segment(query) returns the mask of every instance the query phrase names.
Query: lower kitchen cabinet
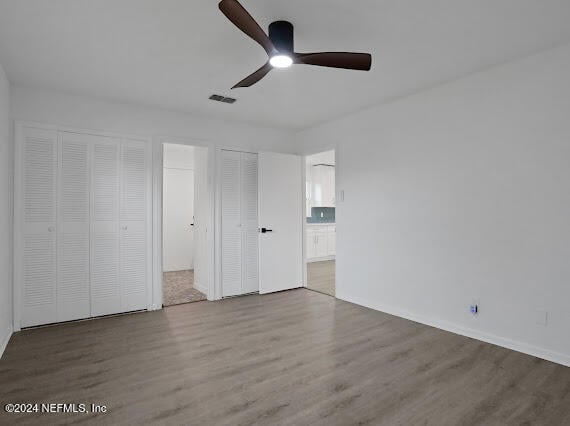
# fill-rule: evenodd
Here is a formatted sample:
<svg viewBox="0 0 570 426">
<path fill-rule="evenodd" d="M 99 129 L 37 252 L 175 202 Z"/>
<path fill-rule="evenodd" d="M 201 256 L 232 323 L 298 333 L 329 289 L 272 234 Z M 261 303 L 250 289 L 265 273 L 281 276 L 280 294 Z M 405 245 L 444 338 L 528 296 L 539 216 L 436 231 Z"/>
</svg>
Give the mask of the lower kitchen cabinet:
<svg viewBox="0 0 570 426">
<path fill-rule="evenodd" d="M 312 262 L 312 261 L 329 260 L 334 259 L 336 252 L 336 225 L 325 224 L 321 225 L 308 225 L 306 235 L 307 261 Z"/>
</svg>

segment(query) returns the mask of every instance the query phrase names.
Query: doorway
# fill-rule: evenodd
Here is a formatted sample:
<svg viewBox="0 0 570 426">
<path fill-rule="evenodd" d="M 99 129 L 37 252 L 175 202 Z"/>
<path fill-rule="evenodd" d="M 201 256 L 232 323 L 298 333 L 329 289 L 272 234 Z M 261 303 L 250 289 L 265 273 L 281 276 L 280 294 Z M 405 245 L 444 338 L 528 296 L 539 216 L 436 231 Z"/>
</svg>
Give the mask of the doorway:
<svg viewBox="0 0 570 426">
<path fill-rule="evenodd" d="M 305 185 L 306 197 L 306 234 L 307 289 L 326 294 L 335 297 L 336 241 L 336 219 L 335 158 L 335 150 L 318 153 L 305 157 L 306 179 Z"/>
<path fill-rule="evenodd" d="M 163 272 L 163 307 L 207 300 L 206 257 L 207 244 L 205 224 L 208 213 L 207 196 L 207 148 L 165 143 L 163 147 L 163 210 L 162 214 L 163 244 L 162 256 Z"/>
</svg>

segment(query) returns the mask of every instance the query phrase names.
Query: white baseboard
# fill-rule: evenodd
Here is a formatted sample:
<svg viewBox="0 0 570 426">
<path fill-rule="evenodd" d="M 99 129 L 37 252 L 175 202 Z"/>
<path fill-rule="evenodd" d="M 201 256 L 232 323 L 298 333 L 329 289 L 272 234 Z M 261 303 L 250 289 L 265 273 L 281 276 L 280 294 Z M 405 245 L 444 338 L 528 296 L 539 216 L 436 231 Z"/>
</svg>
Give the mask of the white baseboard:
<svg viewBox="0 0 570 426">
<path fill-rule="evenodd" d="M 0 335 L 0 360 L 8 343 L 12 335 L 13 331 L 11 326 L 8 326 Z"/>
<path fill-rule="evenodd" d="M 444 321 L 429 318 L 403 311 L 399 309 L 365 300 L 336 294 L 338 299 L 396 316 L 447 331 L 499 346 L 543 359 L 559 364 L 570 367 L 570 355 L 556 352 L 518 341 L 503 337 L 483 332 Z"/>
<path fill-rule="evenodd" d="M 194 286 L 195 289 L 207 295 L 208 293 L 208 289 L 207 287 L 202 285 L 202 284 L 198 282 L 194 282 L 193 286 Z"/>
<path fill-rule="evenodd" d="M 328 256 L 316 258 L 309 258 L 307 259 L 307 263 L 311 263 L 324 261 L 335 260 L 336 256 L 332 255 L 334 256 Z"/>
</svg>

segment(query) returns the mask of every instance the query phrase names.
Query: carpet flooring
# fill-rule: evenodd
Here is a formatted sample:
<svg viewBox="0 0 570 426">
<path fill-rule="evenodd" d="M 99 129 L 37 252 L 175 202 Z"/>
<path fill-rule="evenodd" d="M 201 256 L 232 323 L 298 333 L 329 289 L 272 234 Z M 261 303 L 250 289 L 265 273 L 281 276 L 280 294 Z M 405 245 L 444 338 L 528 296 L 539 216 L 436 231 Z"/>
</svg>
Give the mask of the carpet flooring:
<svg viewBox="0 0 570 426">
<path fill-rule="evenodd" d="M 193 287 L 194 281 L 194 270 L 187 270 L 183 271 L 167 272 L 163 273 L 163 306 L 170 306 L 207 300 L 206 295 Z"/>
</svg>

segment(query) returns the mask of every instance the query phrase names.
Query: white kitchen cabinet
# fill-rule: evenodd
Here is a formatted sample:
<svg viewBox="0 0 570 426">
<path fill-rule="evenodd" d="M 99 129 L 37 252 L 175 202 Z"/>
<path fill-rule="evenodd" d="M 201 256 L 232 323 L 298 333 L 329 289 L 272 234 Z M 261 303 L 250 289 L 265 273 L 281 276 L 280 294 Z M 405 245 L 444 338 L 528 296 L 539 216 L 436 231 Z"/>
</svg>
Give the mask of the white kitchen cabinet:
<svg viewBox="0 0 570 426">
<path fill-rule="evenodd" d="M 329 226 L 327 230 L 327 256 L 335 256 L 336 254 L 336 226 Z"/>
<path fill-rule="evenodd" d="M 336 254 L 336 226 L 328 224 L 307 225 L 306 240 L 306 247 L 307 252 L 306 257 L 309 262 L 316 261 L 333 259 Z"/>
<path fill-rule="evenodd" d="M 316 230 L 316 238 L 315 247 L 316 257 L 321 258 L 326 257 L 328 254 L 327 249 L 328 251 L 328 243 L 327 241 L 328 233 L 326 228 Z"/>
<path fill-rule="evenodd" d="M 316 252 L 316 232 L 311 228 L 307 229 L 306 236 L 306 242 L 307 256 L 306 254 L 307 259 L 312 259 L 317 257 Z"/>
<path fill-rule="evenodd" d="M 315 165 L 311 167 L 310 180 L 311 191 L 310 192 L 311 207 L 335 207 L 336 202 L 335 197 L 335 167 L 328 165 Z"/>
</svg>

